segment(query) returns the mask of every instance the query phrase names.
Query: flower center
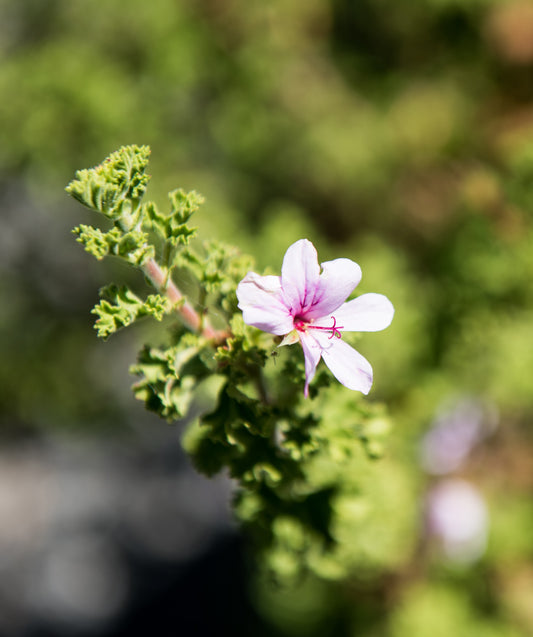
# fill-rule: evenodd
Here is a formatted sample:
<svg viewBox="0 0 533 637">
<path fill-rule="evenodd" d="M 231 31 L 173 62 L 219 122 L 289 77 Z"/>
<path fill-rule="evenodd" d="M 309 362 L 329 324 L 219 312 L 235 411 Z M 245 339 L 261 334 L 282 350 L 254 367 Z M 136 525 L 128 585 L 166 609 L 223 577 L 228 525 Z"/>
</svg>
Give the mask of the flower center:
<svg viewBox="0 0 533 637">
<path fill-rule="evenodd" d="M 337 326 L 335 317 L 332 316 L 333 325 L 331 327 L 315 326 L 307 322 L 300 317 L 295 317 L 294 322 L 294 327 L 300 332 L 304 332 L 308 329 L 311 329 L 325 331 L 331 331 L 330 339 L 334 337 L 339 338 L 342 336 L 340 330 L 343 329 L 343 326 Z"/>
</svg>

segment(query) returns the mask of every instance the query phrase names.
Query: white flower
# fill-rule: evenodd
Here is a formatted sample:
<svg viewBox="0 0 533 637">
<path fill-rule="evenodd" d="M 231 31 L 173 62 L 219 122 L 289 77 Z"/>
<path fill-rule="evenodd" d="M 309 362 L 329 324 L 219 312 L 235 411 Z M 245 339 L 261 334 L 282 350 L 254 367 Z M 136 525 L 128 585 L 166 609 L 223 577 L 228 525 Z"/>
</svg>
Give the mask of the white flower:
<svg viewBox="0 0 533 637">
<path fill-rule="evenodd" d="M 342 339 L 342 331 L 378 331 L 387 327 L 392 321 L 394 309 L 391 303 L 385 296 L 378 294 L 366 294 L 345 303 L 347 298 L 361 280 L 361 268 L 354 262 L 345 257 L 318 264 L 317 253 L 312 243 L 305 238 L 290 246 L 285 254 L 280 276 L 262 276 L 250 271 L 238 285 L 237 294 L 245 323 L 270 333 L 285 336 L 282 344 L 292 344 L 299 340 L 304 352 L 306 379 L 304 393 L 308 397 L 308 389 L 321 356 L 338 381 L 349 388 L 367 394 L 371 388 L 373 376 L 370 363 Z"/>
</svg>

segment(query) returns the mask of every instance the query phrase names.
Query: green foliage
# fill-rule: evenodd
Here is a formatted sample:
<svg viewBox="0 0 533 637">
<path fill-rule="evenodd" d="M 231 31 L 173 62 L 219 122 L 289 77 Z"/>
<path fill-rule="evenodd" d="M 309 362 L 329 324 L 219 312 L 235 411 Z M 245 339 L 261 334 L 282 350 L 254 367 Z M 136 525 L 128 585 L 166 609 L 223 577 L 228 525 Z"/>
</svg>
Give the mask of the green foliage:
<svg viewBox="0 0 533 637">
<path fill-rule="evenodd" d="M 85 250 L 100 260 L 109 255 L 119 256 L 124 258 L 133 265 L 141 265 L 154 256 L 155 251 L 153 246 L 147 245 L 148 235 L 145 233 L 137 231 L 123 232 L 116 227 L 105 233 L 99 229 L 84 225 L 80 225 L 72 231 L 77 237 L 77 241 L 84 245 Z"/>
<path fill-rule="evenodd" d="M 168 299 L 158 294 L 150 294 L 144 302 L 125 286 L 110 285 L 100 290 L 101 302 L 91 311 L 99 317 L 95 324 L 99 337 L 106 339 L 111 334 L 121 328 L 132 324 L 135 320 L 147 316 L 152 316 L 161 321 L 164 315 L 170 311 L 171 305 Z"/>
<path fill-rule="evenodd" d="M 187 244 L 196 231 L 188 226 L 187 222 L 205 200 L 195 192 L 174 191 L 169 194 L 170 210 L 168 214 L 161 213 L 153 202 L 142 203 L 149 177 L 145 173 L 150 152 L 147 146 L 127 146 L 112 154 L 101 164 L 91 169 L 80 170 L 66 189 L 69 194 L 86 206 L 102 214 L 113 222 L 113 227 L 106 232 L 92 226 L 80 225 L 72 231 L 87 251 L 99 260 L 109 256 L 114 256 L 142 269 L 160 291 L 167 292 L 172 269 L 178 262 L 183 265 L 184 261 L 178 250 Z M 173 302 L 159 295 L 150 295 L 143 301 L 126 287 L 108 286 L 101 290 L 102 301 L 93 311 L 98 317 L 95 326 L 100 337 L 105 338 L 118 329 L 148 315 L 160 320 L 172 311 L 179 299 L 174 297 Z M 219 254 L 223 261 L 226 253 L 223 247 L 214 248 L 213 254 Z M 193 250 L 188 250 L 189 260 L 195 259 L 200 263 Z M 213 276 L 212 272 L 204 278 L 207 285 Z M 155 258 L 161 260 L 161 267 L 156 265 Z"/>
<path fill-rule="evenodd" d="M 144 173 L 148 164 L 150 151 L 148 147 L 127 146 L 122 148 L 108 157 L 104 162 L 95 168 L 80 170 L 76 172 L 76 179 L 72 181 L 66 189 L 68 193 L 84 205 L 97 211 L 109 218 L 120 223 L 121 227 L 129 229 L 138 225 L 138 219 L 140 202 L 145 192 L 150 177 Z"/>
<path fill-rule="evenodd" d="M 183 366 L 198 353 L 198 348 L 193 346 L 180 350 L 176 347 L 165 350 L 161 350 L 145 346 L 139 355 L 137 363 L 130 368 L 130 373 L 143 377 L 140 381 L 134 385 L 133 390 L 136 398 L 143 401 L 147 409 L 156 413 L 171 422 L 184 417 L 193 398 L 196 381 L 195 374 L 189 375 L 183 371 Z"/>
<path fill-rule="evenodd" d="M 205 201 L 203 197 L 196 192 L 186 193 L 181 189 L 169 193 L 169 198 L 171 206 L 171 210 L 169 215 L 161 215 L 153 204 L 147 206 L 146 212 L 154 228 L 162 238 L 170 241 L 174 246 L 180 243 L 188 243 L 187 238 L 191 236 L 191 231 L 185 225 L 190 218 L 200 207 Z"/>
<path fill-rule="evenodd" d="M 416 586 L 406 592 L 406 596 L 401 605 L 392 616 L 391 621 L 392 626 L 391 637 L 404 637 L 409 634 L 415 637 L 423 637 L 430 633 L 436 637 L 445 637 L 452 634 L 461 637 L 468 637 L 474 634 L 483 637 L 519 637 L 521 632 L 503 622 L 490 622 L 484 619 L 481 609 L 477 609 L 466 596 L 451 587 L 438 584 L 422 590 Z"/>
</svg>

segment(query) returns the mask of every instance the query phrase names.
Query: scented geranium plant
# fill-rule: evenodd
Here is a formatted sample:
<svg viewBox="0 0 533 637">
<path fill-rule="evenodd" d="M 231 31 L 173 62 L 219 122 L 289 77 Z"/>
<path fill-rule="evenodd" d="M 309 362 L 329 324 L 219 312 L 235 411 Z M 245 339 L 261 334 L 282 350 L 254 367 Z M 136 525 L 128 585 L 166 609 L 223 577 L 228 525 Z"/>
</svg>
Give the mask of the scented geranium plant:
<svg viewBox="0 0 533 637">
<path fill-rule="evenodd" d="M 381 294 L 368 294 L 346 301 L 362 277 L 359 265 L 344 257 L 318 265 L 316 249 L 306 238 L 288 247 L 279 276 L 255 274 L 251 258 L 216 240 L 199 241 L 189 221 L 204 201 L 198 193 L 179 190 L 169 193 L 169 212 L 162 212 L 155 203 L 144 200 L 147 183 L 148 147 L 122 147 L 95 168 L 79 171 L 66 192 L 107 219 L 104 229 L 81 224 L 73 230 L 79 242 L 97 259 L 116 257 L 145 274 L 136 291 L 123 284 L 112 284 L 100 290 L 101 300 L 94 309 L 98 336 L 104 339 L 147 316 L 163 323 L 157 345 L 144 345 L 130 371 L 138 378 L 132 391 L 151 410 L 184 428 L 182 442 L 197 468 L 209 477 L 225 469 L 236 482 L 234 505 L 236 514 L 253 537 L 262 563 L 278 580 L 310 570 L 329 578 L 342 578 L 357 566 L 357 557 L 349 545 L 350 534 L 357 529 L 346 528 L 347 512 L 367 501 L 357 522 L 360 528 L 376 511 L 362 475 L 379 455 L 389 426 L 384 406 L 363 399 L 372 386 L 372 369 L 369 362 L 344 340 L 345 332 L 378 331 L 390 325 L 394 311 L 391 302 Z M 179 287 L 177 280 L 187 280 L 187 294 Z M 283 346 L 299 342 L 303 349 Z M 329 370 L 319 364 L 321 357 Z"/>
</svg>

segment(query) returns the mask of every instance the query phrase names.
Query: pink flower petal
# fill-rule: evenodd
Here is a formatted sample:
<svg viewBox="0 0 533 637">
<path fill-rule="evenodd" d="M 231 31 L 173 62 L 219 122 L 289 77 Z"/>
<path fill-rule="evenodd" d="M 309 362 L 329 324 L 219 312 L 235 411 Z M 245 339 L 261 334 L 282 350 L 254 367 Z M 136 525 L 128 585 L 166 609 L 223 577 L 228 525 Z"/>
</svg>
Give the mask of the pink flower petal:
<svg viewBox="0 0 533 637">
<path fill-rule="evenodd" d="M 382 330 L 389 326 L 393 318 L 394 312 L 394 308 L 391 302 L 384 295 L 372 293 L 368 293 L 350 301 L 341 306 L 334 314 L 338 328 L 342 331 L 366 331 L 370 332 Z M 327 321 L 324 316 L 324 325 L 332 324 Z M 316 323 L 320 324 L 318 320 Z"/>
<path fill-rule="evenodd" d="M 309 385 L 315 374 L 317 366 L 321 356 L 321 348 L 319 344 L 311 335 L 302 332 L 300 335 L 300 340 L 304 354 L 305 364 L 305 372 L 306 378 L 304 390 L 304 394 L 307 399 L 308 396 L 308 391 Z"/>
<path fill-rule="evenodd" d="M 299 338 L 304 353 L 305 365 L 305 382 L 304 395 L 308 396 L 309 385 L 315 374 L 321 356 L 333 374 L 346 387 L 367 394 L 372 386 L 372 368 L 367 360 L 340 338 L 342 331 L 377 331 L 389 326 L 394 314 L 394 308 L 385 296 L 378 294 L 367 294 L 348 302 L 344 301 L 361 280 L 361 271 L 358 265 L 349 259 L 338 259 L 318 265 L 316 250 L 310 241 L 302 239 L 289 247 L 283 261 L 281 276 L 261 276 L 250 271 L 237 287 L 237 294 L 245 323 L 276 335 L 284 335 L 283 345 L 294 343 Z"/>
<path fill-rule="evenodd" d="M 373 374 L 371 365 L 365 358 L 349 345 L 340 339 L 334 338 L 330 339 L 323 333 L 314 335 L 322 349 L 322 357 L 327 366 L 340 383 L 350 389 L 360 391 L 364 394 L 368 394 L 372 386 Z"/>
<path fill-rule="evenodd" d="M 320 270 L 316 250 L 312 243 L 306 239 L 302 239 L 291 245 L 284 256 L 281 273 L 281 284 L 283 291 L 284 301 L 294 316 L 300 314 L 303 308 L 312 301 L 318 283 Z"/>
<path fill-rule="evenodd" d="M 288 309 L 282 299 L 280 277 L 274 276 L 262 276 L 250 271 L 239 284 L 237 288 L 238 306 L 243 311 L 243 319 L 246 324 L 256 327 L 266 332 L 278 335 L 285 335 L 293 329 L 293 320 Z"/>
<path fill-rule="evenodd" d="M 306 308 L 304 313 L 306 319 L 315 319 L 332 313 L 341 306 L 349 295 L 359 283 L 362 275 L 361 270 L 358 264 L 346 258 L 341 258 L 322 263 L 322 270 L 311 305 Z"/>
</svg>

